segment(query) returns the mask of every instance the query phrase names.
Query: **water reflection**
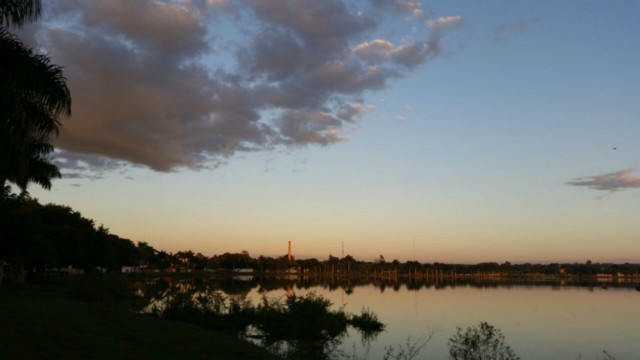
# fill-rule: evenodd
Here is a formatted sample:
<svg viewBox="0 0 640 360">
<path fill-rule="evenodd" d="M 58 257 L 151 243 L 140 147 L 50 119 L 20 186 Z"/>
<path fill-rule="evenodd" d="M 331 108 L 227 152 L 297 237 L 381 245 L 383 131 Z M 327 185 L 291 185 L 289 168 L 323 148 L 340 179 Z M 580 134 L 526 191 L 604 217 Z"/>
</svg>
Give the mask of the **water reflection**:
<svg viewBox="0 0 640 360">
<path fill-rule="evenodd" d="M 376 287 L 381 294 L 388 290 L 396 292 L 405 290 L 412 291 L 418 291 L 425 289 L 445 290 L 450 288 L 467 287 L 480 289 L 487 288 L 495 288 L 508 289 L 516 287 L 521 288 L 549 287 L 555 289 L 574 287 L 593 289 L 624 288 L 637 288 L 640 292 L 640 284 L 631 282 L 604 282 L 590 281 L 542 280 L 530 281 L 519 279 L 509 280 L 487 279 L 447 279 L 416 281 L 404 278 L 393 280 L 349 279 L 326 281 L 319 279 L 300 278 L 300 279 L 289 277 L 262 279 L 258 277 L 246 276 L 240 278 L 228 277 L 222 278 L 193 276 L 195 277 L 179 278 L 164 277 L 139 283 L 140 288 L 146 288 L 150 291 L 155 291 L 159 294 L 173 287 L 185 290 L 193 288 L 201 288 L 216 289 L 230 295 L 247 294 L 256 288 L 259 293 L 278 291 L 282 290 L 284 297 L 288 291 L 299 289 L 307 290 L 321 288 L 330 291 L 344 291 L 345 295 L 350 295 L 357 291 L 357 287 Z"/>
<path fill-rule="evenodd" d="M 289 283 L 285 287 L 285 300 L 280 296 L 270 297 L 262 294 L 260 301 L 255 303 L 246 297 L 256 284 L 229 279 L 220 281 L 200 278 L 182 279 L 178 281 L 168 278 L 161 278 L 140 283 L 137 290 L 147 301 L 138 311 L 169 320 L 183 321 L 212 330 L 230 333 L 255 343 L 287 359 L 314 359 L 321 360 L 337 358 L 339 353 L 337 349 L 347 334 L 348 325 L 357 330 L 364 344 L 371 342 L 385 327 L 370 310 L 364 308 L 360 314 L 349 314 L 342 308 L 333 309 L 331 301 L 313 292 L 309 292 L 302 296 L 297 296 Z M 262 283 L 258 288 L 258 295 L 279 289 L 279 285 Z"/>
<path fill-rule="evenodd" d="M 369 281 L 348 279 L 325 282 L 308 279 L 276 278 L 262 281 L 258 278 L 242 280 L 231 278 L 195 277 L 179 279 L 174 278 L 150 279 L 139 284 L 139 291 L 145 298 L 147 312 L 151 306 L 160 306 L 175 293 L 183 293 L 194 299 L 199 294 L 221 294 L 228 298 L 249 299 L 258 307 L 263 296 L 284 304 L 288 288 L 299 297 L 315 291 L 333 302 L 332 310 L 343 309 L 347 312 L 357 313 L 364 307 L 369 307 L 388 326 L 384 333 L 368 337 L 355 329 L 340 332 L 315 342 L 301 341 L 281 336 L 268 336 L 261 332 L 259 327 L 251 325 L 238 334 L 287 358 L 332 359 L 344 358 L 355 351 L 361 357 L 370 352 L 370 359 L 382 358 L 386 346 L 401 344 L 410 336 L 416 338 L 431 333 L 428 326 L 439 330 L 433 341 L 425 348 L 425 358 L 445 358 L 447 353 L 446 340 L 458 327 L 465 327 L 484 321 L 494 324 L 513 340 L 514 350 L 523 358 L 565 359 L 576 358 L 581 354 L 585 358 L 605 350 L 614 351 L 619 358 L 629 358 L 630 354 L 640 352 L 640 342 L 632 339 L 640 323 L 640 319 L 635 310 L 640 293 L 635 291 L 636 283 L 615 283 L 546 281 L 499 281 L 483 279 L 442 279 L 438 281 L 381 280 Z"/>
</svg>

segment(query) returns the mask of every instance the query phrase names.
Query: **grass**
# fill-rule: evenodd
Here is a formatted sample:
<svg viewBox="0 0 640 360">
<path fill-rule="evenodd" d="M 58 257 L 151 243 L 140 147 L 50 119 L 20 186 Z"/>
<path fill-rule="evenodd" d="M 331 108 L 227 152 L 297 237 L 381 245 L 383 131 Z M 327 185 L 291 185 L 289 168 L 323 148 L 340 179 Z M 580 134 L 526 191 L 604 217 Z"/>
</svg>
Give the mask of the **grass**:
<svg viewBox="0 0 640 360">
<path fill-rule="evenodd" d="M 169 321 L 133 313 L 119 306 L 107 303 L 85 302 L 72 297 L 67 287 L 52 285 L 39 284 L 17 286 L 3 285 L 0 290 L 0 359 L 207 359 L 277 359 L 273 355 L 258 347 L 228 335 L 207 330 L 185 323 Z"/>
</svg>

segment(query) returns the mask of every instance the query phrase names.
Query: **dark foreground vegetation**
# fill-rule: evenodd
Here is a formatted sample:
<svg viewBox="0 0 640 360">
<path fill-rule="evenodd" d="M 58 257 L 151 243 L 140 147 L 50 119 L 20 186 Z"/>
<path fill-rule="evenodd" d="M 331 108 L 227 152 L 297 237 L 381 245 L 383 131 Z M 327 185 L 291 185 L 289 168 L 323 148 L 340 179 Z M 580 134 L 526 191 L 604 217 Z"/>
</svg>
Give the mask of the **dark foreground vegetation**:
<svg viewBox="0 0 640 360">
<path fill-rule="evenodd" d="M 229 295 L 210 282 L 199 281 L 172 286 L 160 279 L 146 287 L 142 293 L 148 294 L 148 304 L 141 311 L 160 318 L 187 322 L 212 330 L 225 332 L 256 343 L 287 359 L 335 359 L 337 347 L 346 336 L 348 327 L 353 327 L 368 341 L 374 340 L 379 333 L 384 330 L 384 326 L 370 310 L 363 308 L 360 314 L 349 314 L 341 308 L 333 309 L 330 301 L 313 293 L 308 293 L 303 296 L 297 296 L 290 290 L 288 298 L 271 298 L 264 296 L 256 305 L 242 293 Z"/>
<path fill-rule="evenodd" d="M 75 292 L 64 286 L 47 284 L 17 285 L 0 288 L 0 314 L 2 330 L 0 338 L 0 359 L 218 359 L 273 359 L 277 358 L 265 350 L 224 333 L 209 331 L 187 323 L 167 321 L 131 312 L 113 300 L 121 295 L 96 296 L 91 290 L 76 288 Z M 91 302 L 77 298 L 76 294 L 83 294 L 98 301 Z"/>
<path fill-rule="evenodd" d="M 215 282 L 199 280 L 186 283 L 159 278 L 155 280 L 134 275 L 93 274 L 60 278 L 37 284 L 10 284 L 0 288 L 0 315 L 3 331 L 0 337 L 0 359 L 57 359 L 80 358 L 103 359 L 258 359 L 361 360 L 368 359 L 405 360 L 430 358 L 428 344 L 433 333 L 403 344 L 387 344 L 384 354 L 360 354 L 345 352 L 339 346 L 347 336 L 346 327 L 354 327 L 365 345 L 374 342 L 384 326 L 372 311 L 364 309 L 358 314 L 348 314 L 341 308 L 334 309 L 329 301 L 312 293 L 297 297 L 291 291 L 287 301 L 264 297 L 254 305 L 243 293 L 231 294 L 221 291 Z M 521 358 L 508 346 L 502 331 L 482 321 L 477 325 L 458 329 L 449 339 L 449 360 L 516 360 Z M 613 356 L 604 351 L 598 360 L 612 360 Z"/>
<path fill-rule="evenodd" d="M 102 275 L 90 276 L 82 275 L 61 284 L 12 285 L 3 287 L 0 292 L 0 314 L 3 320 L 3 329 L 8 329 L 0 339 L 0 359 L 68 359 L 77 358 L 106 359 L 287 359 L 365 359 L 352 354 L 347 354 L 336 350 L 348 325 L 356 327 L 370 342 L 384 327 L 373 313 L 365 309 L 358 315 L 347 314 L 342 309 L 332 310 L 330 302 L 313 294 L 283 302 L 265 298 L 256 307 L 242 297 L 230 297 L 218 291 L 204 292 L 195 288 L 169 292 L 163 299 L 162 305 L 153 306 L 149 312 L 152 316 L 132 312 L 126 308 L 136 297 L 131 293 L 132 283 L 126 278 Z M 420 342 L 388 347 L 383 359 L 415 359 L 427 343 L 427 339 Z M 483 345 L 470 345 L 457 338 L 451 338 L 460 348 Z M 270 353 L 246 341 L 252 339 L 268 349 Z M 452 359 L 476 359 L 471 357 L 452 357 Z M 470 347 L 469 353 L 478 350 Z"/>
</svg>

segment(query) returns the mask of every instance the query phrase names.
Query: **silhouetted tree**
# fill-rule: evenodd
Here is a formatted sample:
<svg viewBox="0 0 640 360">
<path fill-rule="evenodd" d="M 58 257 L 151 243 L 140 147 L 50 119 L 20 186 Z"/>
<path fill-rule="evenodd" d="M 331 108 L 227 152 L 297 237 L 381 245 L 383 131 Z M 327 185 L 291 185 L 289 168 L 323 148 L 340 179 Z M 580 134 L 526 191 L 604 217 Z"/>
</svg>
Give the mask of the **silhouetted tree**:
<svg viewBox="0 0 640 360">
<path fill-rule="evenodd" d="M 71 99 L 61 67 L 51 63 L 47 56 L 35 53 L 14 35 L 8 31 L 8 27 L 18 27 L 39 17 L 41 12 L 41 0 L 5 0 L 0 3 L 0 68 L 0 133 L 0 186 L 4 198 L 6 181 L 15 182 L 24 192 L 28 183 L 32 181 L 42 185 L 46 188 L 50 187 L 50 179 L 59 176 L 58 169 L 45 158 L 53 150 L 49 143 L 51 135 L 57 135 L 60 125 L 59 118 L 71 115 Z"/>
</svg>

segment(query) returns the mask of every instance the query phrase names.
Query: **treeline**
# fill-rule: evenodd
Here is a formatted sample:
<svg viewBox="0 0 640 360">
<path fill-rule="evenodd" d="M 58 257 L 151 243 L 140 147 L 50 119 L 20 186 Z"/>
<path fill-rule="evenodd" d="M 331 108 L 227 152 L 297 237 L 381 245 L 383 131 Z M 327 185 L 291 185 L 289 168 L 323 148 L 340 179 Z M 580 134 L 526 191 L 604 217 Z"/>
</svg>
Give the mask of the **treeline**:
<svg viewBox="0 0 640 360">
<path fill-rule="evenodd" d="M 120 271 L 123 266 L 140 264 L 146 253 L 156 251 L 142 243 L 135 244 L 130 240 L 121 238 L 108 232 L 105 227 L 96 225 L 94 221 L 83 216 L 69 207 L 51 204 L 43 205 L 33 198 L 10 195 L 0 201 L 0 259 L 14 272 L 26 271 L 29 278 L 40 276 L 46 269 L 72 267 L 90 272 L 97 271 Z"/>
<path fill-rule="evenodd" d="M 397 260 L 387 261 L 382 255 L 375 261 L 358 261 L 350 255 L 340 258 L 330 255 L 325 260 L 313 259 L 288 259 L 287 255 L 276 257 L 252 257 L 247 251 L 208 256 L 190 251 L 171 253 L 157 250 L 145 242 L 134 242 L 109 233 L 107 229 L 66 206 L 51 204 L 43 205 L 34 199 L 9 194 L 0 201 L 0 261 L 13 270 L 26 271 L 28 278 L 37 278 L 47 269 L 64 269 L 70 267 L 88 272 L 155 271 L 187 272 L 216 270 L 266 272 L 328 273 L 351 274 L 391 273 L 395 276 L 406 274 L 429 274 L 433 276 L 452 276 L 481 274 L 487 276 L 515 276 L 536 274 L 566 276 L 614 275 L 640 275 L 640 264 L 583 263 L 519 264 L 488 262 L 470 265 L 464 264 L 422 263 L 415 261 L 401 262 Z"/>
</svg>

